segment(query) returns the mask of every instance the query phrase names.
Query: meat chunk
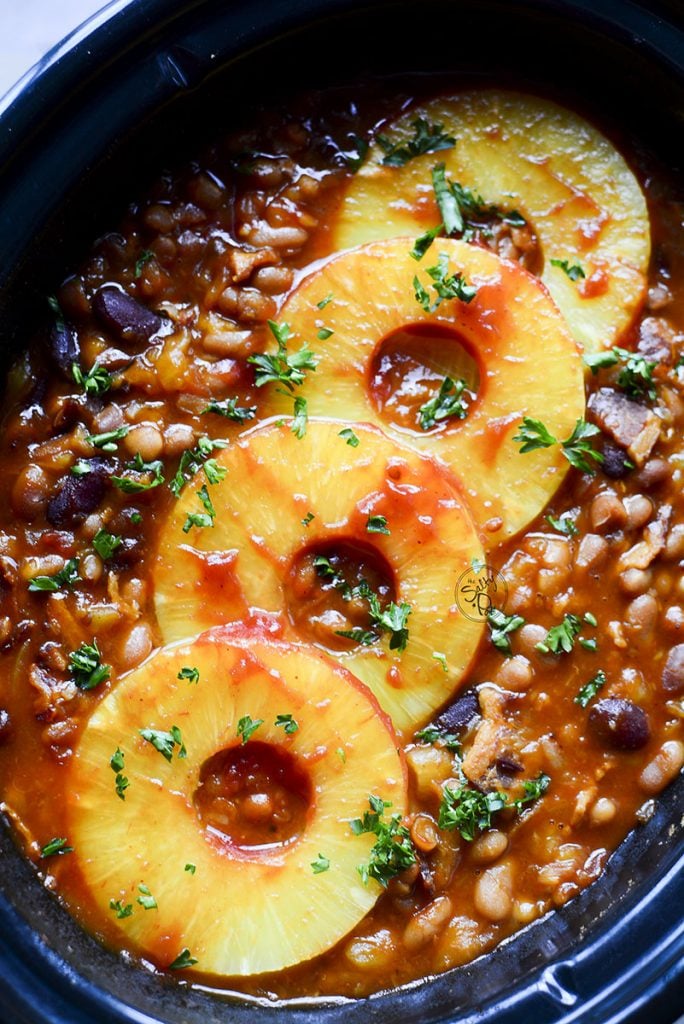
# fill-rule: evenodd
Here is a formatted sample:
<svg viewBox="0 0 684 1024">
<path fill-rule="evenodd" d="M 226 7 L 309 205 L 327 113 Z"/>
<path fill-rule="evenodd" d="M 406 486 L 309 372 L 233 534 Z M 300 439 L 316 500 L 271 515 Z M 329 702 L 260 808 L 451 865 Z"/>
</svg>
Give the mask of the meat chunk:
<svg viewBox="0 0 684 1024">
<path fill-rule="evenodd" d="M 633 462 L 640 466 L 648 457 L 660 434 L 661 424 L 659 419 L 652 410 L 611 388 L 602 388 L 590 396 L 588 407 L 589 419 L 622 448 L 626 449 Z"/>
<path fill-rule="evenodd" d="M 638 351 L 649 360 L 662 363 L 670 366 L 673 361 L 676 333 L 667 320 L 661 317 L 647 317 L 642 322 L 639 329 L 639 336 L 637 346 Z"/>
</svg>

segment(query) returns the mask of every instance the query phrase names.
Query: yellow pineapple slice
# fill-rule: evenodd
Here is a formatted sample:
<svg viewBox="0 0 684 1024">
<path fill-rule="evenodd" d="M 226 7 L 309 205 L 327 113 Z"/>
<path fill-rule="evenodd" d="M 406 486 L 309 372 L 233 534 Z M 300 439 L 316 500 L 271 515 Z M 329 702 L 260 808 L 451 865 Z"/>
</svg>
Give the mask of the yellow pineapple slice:
<svg viewBox="0 0 684 1024">
<path fill-rule="evenodd" d="M 302 281 L 280 312 L 294 332 L 293 351 L 302 337 L 310 340 L 320 359 L 315 373 L 309 373 L 302 388 L 311 414 L 376 422 L 390 435 L 442 459 L 459 475 L 476 521 L 484 529 L 485 546 L 493 546 L 519 531 L 538 515 L 562 482 L 569 465 L 557 446 L 521 455 L 513 439 L 524 416 L 540 419 L 557 439 L 568 439 L 585 408 L 582 360 L 558 310 L 539 281 L 515 263 L 504 261 L 486 249 L 450 239 L 440 239 L 434 253 L 447 254 L 449 273 L 460 273 L 478 291 L 470 303 L 450 298 L 428 313 L 414 298 L 414 274 L 430 292 L 427 257 L 419 265 L 409 256 L 411 241 L 405 238 L 371 243 L 335 257 Z M 423 431 L 415 409 L 428 395 L 434 395 L 445 376 L 466 378 L 473 391 L 465 419 L 448 418 Z M 272 390 L 265 414 L 290 411 L 291 401 Z M 399 401 L 382 387 L 398 383 Z M 333 296 L 322 311 L 317 304 L 327 295 Z M 314 341 L 322 326 L 331 335 Z"/>
<path fill-rule="evenodd" d="M 390 814 L 404 814 L 406 803 L 406 769 L 390 724 L 367 689 L 342 667 L 307 647 L 271 641 L 263 633 L 223 628 L 161 650 L 125 677 L 97 708 L 82 735 L 70 769 L 69 835 L 90 896 L 140 953 L 163 968 L 197 960 L 195 970 L 214 975 L 248 975 L 281 969 L 323 953 L 343 936 L 372 908 L 382 888 L 372 877 L 364 884 L 357 868 L 368 861 L 373 835 L 354 835 L 348 822 L 368 811 L 370 794 L 391 802 Z M 213 807 L 205 793 L 207 766 L 223 764 L 227 794 Z M 306 802 L 293 833 L 283 839 L 281 818 L 288 803 Z M 261 765 L 272 789 L 255 787 L 240 766 Z M 167 757 L 140 734 L 149 728 L 167 734 Z M 259 843 L 253 821 L 260 812 L 265 842 Z M 230 809 L 229 826 L 218 824 L 221 805 Z M 120 773 L 115 776 L 109 761 L 118 750 Z M 197 669 L 197 683 L 183 677 L 183 669 Z"/>
<path fill-rule="evenodd" d="M 455 602 L 457 579 L 482 555 L 482 545 L 452 475 L 425 456 L 396 444 L 374 427 L 354 424 L 352 437 L 345 422 L 309 421 L 306 435 L 299 440 L 285 423 L 260 426 L 217 455 L 217 464 L 227 472 L 224 480 L 209 489 L 216 512 L 213 526 L 182 532 L 188 515 L 197 509 L 196 485 L 189 484 L 164 525 L 153 570 L 157 616 L 164 640 L 168 642 L 225 622 L 242 621 L 266 612 L 287 637 L 303 638 L 326 649 L 370 687 L 398 730 L 411 732 L 447 700 L 473 658 L 484 626 L 463 616 Z M 389 645 L 402 639 L 398 633 L 373 630 L 369 600 L 344 594 L 365 579 L 384 606 L 408 604 L 408 640 L 404 650 Z M 342 573 L 337 587 L 333 573 L 320 577 L 313 559 L 326 558 Z M 357 641 L 338 635 L 353 630 L 373 634 Z M 386 532 L 368 532 L 381 521 L 372 517 L 384 517 Z"/>
<path fill-rule="evenodd" d="M 400 167 L 383 165 L 383 150 L 374 143 L 365 163 L 351 181 L 333 233 L 333 249 L 338 250 L 381 238 L 419 234 L 441 221 L 433 195 L 430 168 L 443 161 L 449 177 L 505 211 L 519 210 L 535 231 L 544 261 L 541 276 L 578 340 L 590 353 L 615 344 L 629 326 L 644 299 L 650 254 L 650 226 L 645 198 L 631 169 L 609 140 L 582 117 L 549 101 L 514 92 L 484 90 L 431 100 L 413 108 L 382 130 L 392 142 L 405 143 L 414 136 L 413 122 L 418 118 L 443 125 L 445 132 L 456 139 L 454 147 L 416 157 Z M 566 261 L 569 267 L 579 264 L 587 277 L 575 282 L 552 259 Z"/>
</svg>

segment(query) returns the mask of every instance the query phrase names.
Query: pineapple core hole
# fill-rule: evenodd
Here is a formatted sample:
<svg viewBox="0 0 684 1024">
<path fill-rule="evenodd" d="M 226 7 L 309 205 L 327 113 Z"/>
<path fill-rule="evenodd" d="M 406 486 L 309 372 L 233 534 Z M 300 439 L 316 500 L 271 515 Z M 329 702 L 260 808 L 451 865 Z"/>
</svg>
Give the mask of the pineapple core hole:
<svg viewBox="0 0 684 1024">
<path fill-rule="evenodd" d="M 480 386 L 480 366 L 467 344 L 457 331 L 441 325 L 423 323 L 404 326 L 388 335 L 377 346 L 370 364 L 368 386 L 371 399 L 382 417 L 394 427 L 420 433 L 457 429 L 460 421 L 465 418 L 477 399 Z M 454 384 L 450 387 L 444 383 L 447 378 Z"/>
<path fill-rule="evenodd" d="M 246 744 L 219 751 L 207 760 L 201 768 L 199 784 L 194 794 L 194 804 L 201 822 L 211 837 L 228 846 L 254 850 L 265 850 L 294 841 L 304 831 L 312 801 L 312 787 L 308 773 L 287 749 L 250 739 Z"/>
<path fill-rule="evenodd" d="M 341 539 L 330 543 L 310 546 L 296 553 L 285 581 L 286 602 L 290 618 L 302 638 L 334 652 L 350 650 L 362 643 L 361 634 L 374 634 L 365 636 L 365 643 L 374 642 L 375 633 L 368 598 L 363 596 L 369 589 L 377 596 L 382 609 L 396 597 L 393 571 L 381 552 L 362 541 Z M 353 637 L 344 637 L 339 633 L 354 633 Z"/>
</svg>

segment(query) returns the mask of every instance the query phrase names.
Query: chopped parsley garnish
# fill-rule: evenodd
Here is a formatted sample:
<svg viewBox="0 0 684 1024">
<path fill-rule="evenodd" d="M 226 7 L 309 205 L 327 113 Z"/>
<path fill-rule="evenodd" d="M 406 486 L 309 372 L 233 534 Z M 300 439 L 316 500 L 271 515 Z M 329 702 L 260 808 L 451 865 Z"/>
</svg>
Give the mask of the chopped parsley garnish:
<svg viewBox="0 0 684 1024">
<path fill-rule="evenodd" d="M 512 654 L 510 635 L 526 623 L 522 616 L 514 614 L 509 616 L 498 609 L 494 608 L 488 612 L 487 619 L 490 631 L 490 638 L 493 645 L 500 651 L 508 656 Z"/>
<path fill-rule="evenodd" d="M 452 752 L 460 753 L 461 745 L 458 737 L 454 734 L 442 729 L 437 724 L 431 724 L 415 732 L 415 738 L 418 742 L 430 745 L 439 745 Z"/>
<path fill-rule="evenodd" d="M 390 636 L 389 646 L 391 650 L 403 651 L 406 647 L 409 635 L 407 620 L 411 613 L 411 606 L 405 602 L 398 604 L 391 600 L 383 609 L 378 598 L 364 579 L 358 585 L 352 588 L 336 570 L 325 556 L 316 556 L 313 561 L 314 568 L 319 576 L 327 581 L 340 592 L 345 600 L 360 599 L 367 600 L 369 607 L 369 617 L 374 630 L 365 630 L 360 627 L 336 631 L 336 635 L 345 637 L 363 645 L 370 646 L 378 641 L 382 632 L 388 632 Z"/>
<path fill-rule="evenodd" d="M 338 436 L 343 438 L 349 446 L 354 448 L 358 447 L 360 443 L 359 438 L 355 434 L 351 428 L 345 428 L 338 433 Z"/>
<path fill-rule="evenodd" d="M 124 919 L 132 915 L 133 911 L 133 904 L 124 904 L 122 900 L 118 900 L 110 899 L 109 908 L 116 913 L 117 919 Z"/>
<path fill-rule="evenodd" d="M 370 646 L 378 642 L 380 636 L 375 632 L 358 627 L 353 627 L 351 630 L 336 631 L 336 635 L 342 636 L 351 640 L 355 643 L 365 646 Z"/>
<path fill-rule="evenodd" d="M 325 327 L 318 330 L 317 335 L 318 340 L 325 341 L 333 335 L 334 331 Z"/>
<path fill-rule="evenodd" d="M 392 804 L 372 794 L 369 798 L 370 811 L 365 812 L 363 818 L 352 819 L 349 824 L 354 836 L 368 833 L 376 835 L 376 841 L 371 849 L 368 863 L 361 865 L 357 868 L 365 885 L 372 877 L 385 888 L 391 879 L 416 863 L 416 855 L 409 831 L 401 822 L 401 814 L 393 814 L 388 822 L 384 820 L 385 810 Z"/>
<path fill-rule="evenodd" d="M 478 834 L 491 826 L 492 816 L 508 806 L 508 798 L 505 793 L 495 790 L 485 793 L 468 785 L 464 785 L 455 790 L 446 785 L 442 792 L 442 801 L 440 806 L 438 825 L 441 830 L 457 830 L 465 841 L 472 842 Z M 523 782 L 524 795 L 514 801 L 511 806 L 519 813 L 528 804 L 538 799 L 545 793 L 550 784 L 550 777 L 542 773 L 534 780 L 527 780 Z"/>
<path fill-rule="evenodd" d="M 79 648 L 70 653 L 68 662 L 72 677 L 78 688 L 84 690 L 91 690 L 110 678 L 111 666 L 101 663 L 101 653 L 98 647 L 96 638 L 91 644 L 82 643 Z"/>
<path fill-rule="evenodd" d="M 182 740 L 181 730 L 175 724 L 168 732 L 159 730 L 149 729 L 139 730 L 141 737 L 148 742 L 170 763 L 176 746 L 178 746 L 177 756 L 179 759 L 187 757 L 187 752 Z"/>
<path fill-rule="evenodd" d="M 308 419 L 307 404 L 307 400 L 300 396 L 296 396 L 294 400 L 294 417 L 291 425 L 291 429 L 293 433 L 298 439 L 302 439 L 306 433 Z"/>
<path fill-rule="evenodd" d="M 137 280 L 142 274 L 143 269 L 146 264 L 154 258 L 154 253 L 150 250 L 143 250 L 134 265 L 134 276 Z"/>
<path fill-rule="evenodd" d="M 164 483 L 164 466 L 160 459 L 145 463 L 139 451 L 130 462 L 126 464 L 125 469 L 140 475 L 138 479 L 127 476 L 112 476 L 111 480 L 114 485 L 125 493 L 139 493 L 153 489 Z"/>
<path fill-rule="evenodd" d="M 354 148 L 340 153 L 345 163 L 352 173 L 356 173 L 362 165 L 368 152 L 369 146 L 369 142 L 359 136 L 355 133 L 350 133 L 348 136 Z M 318 303 L 319 308 L 324 308 Z"/>
<path fill-rule="evenodd" d="M 325 298 L 316 303 L 317 308 L 321 310 L 325 308 L 333 299 L 333 293 L 329 293 Z"/>
<path fill-rule="evenodd" d="M 143 883 L 141 883 L 138 888 L 140 894 L 137 898 L 137 901 L 145 910 L 156 909 L 158 905 L 148 886 Z"/>
<path fill-rule="evenodd" d="M 96 435 L 87 435 L 86 440 L 89 443 L 107 453 L 113 453 L 117 451 L 117 442 L 126 436 L 129 432 L 130 426 L 126 425 L 119 428 Z"/>
<path fill-rule="evenodd" d="M 250 715 L 245 715 L 239 719 L 237 727 L 237 736 L 241 738 L 242 745 L 246 744 L 258 728 L 262 725 L 264 720 L 260 719 L 253 720 Z"/>
<path fill-rule="evenodd" d="M 194 875 L 196 871 L 196 865 L 192 863 L 187 863 L 184 868 L 184 871 L 190 873 L 188 874 Z"/>
<path fill-rule="evenodd" d="M 603 463 L 603 455 L 595 450 L 588 439 L 601 433 L 596 425 L 588 423 L 582 419 L 578 419 L 570 437 L 559 442 L 548 430 L 541 421 L 525 416 L 517 433 L 512 440 L 521 444 L 520 452 L 524 453 L 542 448 L 547 448 L 560 443 L 563 454 L 573 467 L 583 472 L 594 475 L 595 467 L 588 460 L 598 463 Z"/>
<path fill-rule="evenodd" d="M 308 512 L 305 517 L 301 521 L 302 526 L 307 526 L 314 520 L 315 516 L 312 512 Z"/>
<path fill-rule="evenodd" d="M 189 684 L 198 684 L 200 676 L 199 669 L 196 667 L 184 667 L 177 673 L 177 678 L 180 680 L 187 680 Z"/>
<path fill-rule="evenodd" d="M 78 363 L 74 362 L 72 365 L 72 376 L 76 384 L 83 389 L 86 395 L 97 396 L 105 394 L 112 386 L 112 375 L 103 367 L 96 362 L 85 374 Z"/>
<path fill-rule="evenodd" d="M 122 538 L 111 533 L 101 528 L 97 532 L 93 538 L 92 543 L 95 550 L 100 557 L 105 561 L 109 560 L 122 543 Z"/>
<path fill-rule="evenodd" d="M 241 423 L 253 419 L 256 413 L 257 406 L 245 407 L 239 407 L 237 404 L 239 398 L 235 397 L 222 402 L 212 399 L 209 403 L 202 411 L 203 414 L 212 413 L 222 416 L 232 421 Z"/>
<path fill-rule="evenodd" d="M 341 747 L 336 748 L 336 754 L 344 765 L 346 762 L 346 751 Z"/>
<path fill-rule="evenodd" d="M 560 268 L 571 281 L 575 282 L 586 277 L 585 272 L 579 264 L 570 265 L 568 260 L 554 259 L 553 257 L 550 261 L 552 266 Z"/>
<path fill-rule="evenodd" d="M 46 300 L 48 305 L 55 318 L 55 323 L 59 326 L 63 326 L 65 323 L 64 315 L 58 300 L 55 295 L 47 295 Z"/>
<path fill-rule="evenodd" d="M 185 947 L 178 955 L 173 962 L 169 964 L 168 969 L 171 970 L 177 970 L 186 969 L 191 967 L 199 961 L 191 955 L 189 948 Z"/>
<path fill-rule="evenodd" d="M 68 854 L 73 852 L 73 847 L 69 846 L 67 838 L 53 838 L 41 848 L 40 855 L 43 859 L 53 856 L 59 856 Z"/>
<path fill-rule="evenodd" d="M 74 558 L 69 560 L 62 569 L 52 575 L 42 575 L 31 578 L 29 582 L 28 590 L 31 592 L 56 592 L 63 588 L 72 589 L 76 582 L 80 579 L 79 572 L 79 560 Z"/>
<path fill-rule="evenodd" d="M 281 384 L 290 392 L 305 381 L 305 370 L 315 370 L 319 360 L 305 342 L 299 352 L 288 354 L 287 343 L 291 337 L 291 328 L 286 322 L 280 325 L 269 319 L 268 325 L 278 345 L 277 353 L 273 355 L 261 353 L 248 357 L 247 361 L 256 367 L 255 383 L 258 388 L 272 382 Z"/>
<path fill-rule="evenodd" d="M 211 457 L 215 449 L 222 449 L 228 446 L 228 442 L 224 440 L 214 440 L 205 435 L 199 438 L 197 447 L 183 451 L 176 473 L 168 486 L 176 498 L 178 499 L 185 485 L 202 467 L 210 484 L 215 484 L 221 481 L 226 475 L 226 470 L 218 465 Z"/>
<path fill-rule="evenodd" d="M 536 649 L 542 653 L 558 655 L 571 652 L 582 628 L 583 624 L 587 624 L 593 627 L 597 626 L 597 619 L 589 612 L 582 618 L 574 614 L 566 613 L 561 623 L 550 628 L 544 640 L 535 645 Z M 591 645 L 590 649 L 595 649 L 595 645 Z"/>
<path fill-rule="evenodd" d="M 579 532 L 574 519 L 567 513 L 563 513 L 558 519 L 549 513 L 545 518 L 546 520 L 553 529 L 562 534 L 569 537 L 577 536 Z"/>
<path fill-rule="evenodd" d="M 74 475 L 78 477 L 84 476 L 92 472 L 92 468 L 89 462 L 82 459 L 80 459 L 71 466 L 70 472 Z"/>
<path fill-rule="evenodd" d="M 115 752 L 110 759 L 110 767 L 115 773 L 115 790 L 117 795 L 120 799 L 125 800 L 125 790 L 129 787 L 130 783 L 129 779 L 123 774 L 124 766 L 124 754 L 118 746 Z"/>
<path fill-rule="evenodd" d="M 456 138 L 445 133 L 443 124 L 431 124 L 423 118 L 417 118 L 410 124 L 414 131 L 413 137 L 405 142 L 399 141 L 393 142 L 383 134 L 378 134 L 375 139 L 385 155 L 382 161 L 383 165 L 399 167 L 403 166 L 412 159 L 418 156 L 451 148 L 456 144 Z"/>
<path fill-rule="evenodd" d="M 448 274 L 448 268 L 449 258 L 447 253 L 439 253 L 438 262 L 435 266 L 427 268 L 426 272 L 434 282 L 431 286 L 438 296 L 432 304 L 429 295 L 417 276 L 414 276 L 413 283 L 416 300 L 426 312 L 432 313 L 441 305 L 442 301 L 450 299 L 458 299 L 463 302 L 470 303 L 477 293 L 477 287 L 468 284 L 461 273 Z"/>
<path fill-rule="evenodd" d="M 583 708 L 587 707 L 591 700 L 595 697 L 606 682 L 606 674 L 601 668 L 578 692 L 574 698 L 574 702 Z"/>
<path fill-rule="evenodd" d="M 382 515 L 369 515 L 366 524 L 366 531 L 369 533 L 373 533 L 386 535 L 390 535 L 386 517 Z"/>
<path fill-rule="evenodd" d="M 293 718 L 292 714 L 277 714 L 275 721 L 275 726 L 284 728 L 284 732 L 289 735 L 295 733 L 299 727 L 298 722 Z"/>
<path fill-rule="evenodd" d="M 464 222 L 457 196 L 447 183 L 444 163 L 440 163 L 432 169 L 432 180 L 436 200 L 442 219 L 442 223 L 444 230 L 447 235 L 463 231 Z"/>
<path fill-rule="evenodd" d="M 431 657 L 435 660 L 440 664 L 444 672 L 448 674 L 448 666 L 446 656 L 443 652 L 433 651 Z"/>
<path fill-rule="evenodd" d="M 188 513 L 182 529 L 186 534 L 194 527 L 200 528 L 213 527 L 216 513 L 213 503 L 209 495 L 206 485 L 202 485 L 196 492 L 199 499 L 205 510 L 205 513 Z"/>
<path fill-rule="evenodd" d="M 657 397 L 656 384 L 653 378 L 653 373 L 658 365 L 656 361 L 647 360 L 641 353 L 633 352 L 616 346 L 609 350 L 584 356 L 584 362 L 591 370 L 594 375 L 601 369 L 623 364 L 617 378 L 617 385 L 630 397 L 636 399 L 647 398 L 653 402 Z"/>
<path fill-rule="evenodd" d="M 141 523 L 143 518 L 140 512 L 135 511 L 130 515 L 130 519 L 131 523 L 136 524 L 136 525 Z"/>
<path fill-rule="evenodd" d="M 466 380 L 460 379 L 454 382 L 448 375 L 442 382 L 438 392 L 419 408 L 419 426 L 425 431 L 430 429 L 443 420 L 454 417 L 462 420 L 467 416 L 468 404 L 462 397 L 467 387 Z"/>
<path fill-rule="evenodd" d="M 410 252 L 410 256 L 417 261 L 420 261 L 432 244 L 435 238 L 439 236 L 443 230 L 443 224 L 440 224 L 435 227 L 427 230 L 415 240 L 414 244 Z"/>
<path fill-rule="evenodd" d="M 314 874 L 320 874 L 330 869 L 330 859 L 319 852 L 317 858 L 311 862 L 311 867 Z"/>
</svg>

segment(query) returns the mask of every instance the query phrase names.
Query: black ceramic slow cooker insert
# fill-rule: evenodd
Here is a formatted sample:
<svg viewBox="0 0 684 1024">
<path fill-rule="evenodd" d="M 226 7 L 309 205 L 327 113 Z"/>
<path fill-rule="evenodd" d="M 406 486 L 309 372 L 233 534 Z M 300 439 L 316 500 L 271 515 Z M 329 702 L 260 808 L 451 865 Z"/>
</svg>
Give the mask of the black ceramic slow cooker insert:
<svg viewBox="0 0 684 1024">
<path fill-rule="evenodd" d="M 117 221 L 129 196 L 136 195 L 175 150 L 178 159 L 198 151 L 204 141 L 227 130 L 232 109 L 364 76 L 391 76 L 443 72 L 473 83 L 513 84 L 564 98 L 577 109 L 600 109 L 605 122 L 631 131 L 670 167 L 681 163 L 684 110 L 684 11 L 680 0 L 640 3 L 625 0 L 316 0 L 118 0 L 93 20 L 93 32 L 78 32 L 44 60 L 0 106 L 0 334 L 6 366 L 31 331 L 43 298 L 75 263 L 97 232 Z M 5 1024 L 344 1024 L 459 1022 L 466 1024 L 672 1024 L 684 1010 L 684 862 L 680 822 L 683 787 L 681 778 L 660 797 L 653 818 L 630 834 L 610 860 L 601 879 L 560 910 L 529 926 L 485 957 L 433 979 L 362 1000 L 298 1000 L 287 1005 L 238 997 L 154 975 L 103 949 L 73 922 L 15 847 L 8 828 L 0 833 L 0 1020 Z"/>
</svg>

